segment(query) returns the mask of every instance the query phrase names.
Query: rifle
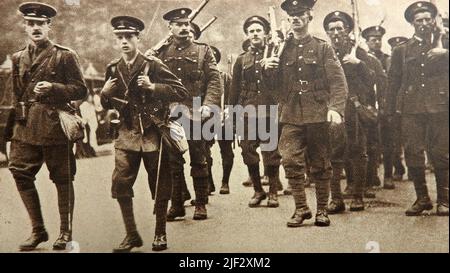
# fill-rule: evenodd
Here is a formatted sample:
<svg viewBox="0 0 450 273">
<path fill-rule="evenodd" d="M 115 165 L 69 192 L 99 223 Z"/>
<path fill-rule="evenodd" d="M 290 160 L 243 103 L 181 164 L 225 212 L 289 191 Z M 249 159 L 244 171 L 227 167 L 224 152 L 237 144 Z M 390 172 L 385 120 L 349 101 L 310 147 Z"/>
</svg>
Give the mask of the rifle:
<svg viewBox="0 0 450 273">
<path fill-rule="evenodd" d="M 159 53 L 164 46 L 170 43 L 172 38 L 172 34 L 170 33 L 169 33 L 159 42 L 154 46 L 150 49 L 157 54 Z M 208 3 L 211 0 L 203 0 L 201 4 L 189 15 L 188 19 L 191 21 L 193 21 L 204 8 Z"/>
<path fill-rule="evenodd" d="M 284 50 L 286 42 L 287 36 L 287 32 L 286 24 L 284 23 L 282 24 L 282 28 L 278 28 L 278 26 L 276 18 L 275 7 L 270 5 L 268 14 L 269 16 L 270 24 L 271 28 L 270 43 L 267 43 L 265 48 L 264 57 L 267 58 L 269 54 L 269 44 L 272 44 L 272 49 L 271 56 L 281 56 Z"/>
<path fill-rule="evenodd" d="M 354 23 L 353 33 L 353 37 L 355 44 L 351 51 L 350 55 L 354 57 L 356 57 L 356 53 L 358 46 L 359 48 L 361 37 L 361 32 L 359 16 L 359 10 L 358 1 L 356 0 L 351 0 L 352 10 L 352 15 Z"/>
<path fill-rule="evenodd" d="M 445 32 L 445 28 L 444 26 L 442 13 L 439 10 L 436 17 L 436 27 L 438 31 L 439 29 L 439 33 L 436 36 L 433 32 L 432 44 L 434 45 L 434 48 L 444 48 L 443 43 L 443 39 L 446 34 Z M 434 0 L 430 0 L 430 2 L 436 6 L 437 9 L 436 1 Z"/>
<path fill-rule="evenodd" d="M 212 25 L 218 18 L 219 17 L 215 16 L 214 17 L 210 19 L 207 23 L 200 28 L 200 33 L 202 33 Z"/>
</svg>

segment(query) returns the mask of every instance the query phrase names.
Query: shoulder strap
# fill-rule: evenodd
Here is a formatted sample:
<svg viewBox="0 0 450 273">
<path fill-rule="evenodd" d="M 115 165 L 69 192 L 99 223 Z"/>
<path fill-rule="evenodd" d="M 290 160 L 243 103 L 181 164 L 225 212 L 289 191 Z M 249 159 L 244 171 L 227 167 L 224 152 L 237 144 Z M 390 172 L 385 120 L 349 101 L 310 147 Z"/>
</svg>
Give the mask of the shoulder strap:
<svg viewBox="0 0 450 273">
<path fill-rule="evenodd" d="M 202 71 L 203 69 L 203 67 L 207 50 L 207 46 L 200 45 L 202 46 L 199 47 L 199 51 L 198 66 L 198 70 Z"/>
</svg>

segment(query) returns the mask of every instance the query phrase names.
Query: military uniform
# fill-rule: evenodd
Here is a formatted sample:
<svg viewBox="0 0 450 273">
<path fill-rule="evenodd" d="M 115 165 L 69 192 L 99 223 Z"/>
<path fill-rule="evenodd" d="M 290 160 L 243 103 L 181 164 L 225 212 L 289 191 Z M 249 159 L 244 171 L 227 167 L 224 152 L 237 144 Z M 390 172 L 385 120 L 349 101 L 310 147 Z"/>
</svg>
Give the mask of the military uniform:
<svg viewBox="0 0 450 273">
<path fill-rule="evenodd" d="M 170 200 L 172 188 L 172 175 L 169 163 L 169 149 L 161 139 L 160 126 L 166 123 L 169 115 L 169 104 L 174 102 L 183 101 L 187 96 L 187 92 L 179 80 L 161 61 L 154 57 L 148 58 L 138 51 L 134 60 L 127 63 L 123 57 L 110 63 L 106 69 L 105 82 L 109 79 L 117 79 L 118 83 L 110 90 L 103 90 L 101 95 L 102 105 L 105 109 L 117 109 L 120 114 L 120 121 L 115 141 L 115 167 L 112 177 L 112 197 L 118 200 L 122 213 L 127 232 L 127 236 L 119 248 L 115 249 L 115 252 L 127 252 L 133 247 L 138 247 L 142 245 L 134 220 L 132 201 L 134 195 L 133 188 L 142 160 L 148 175 L 148 182 L 155 204 L 156 221 L 154 250 L 167 247 L 165 225 L 168 200 Z M 111 23 L 115 29 L 114 33 L 132 33 L 137 34 L 144 29 L 144 25 L 139 19 L 125 16 L 112 18 Z M 144 75 L 148 77 L 155 86 L 153 91 L 149 91 L 139 87 L 137 78 Z M 158 240 L 163 240 L 165 245 L 160 245 Z"/>
<path fill-rule="evenodd" d="M 317 221 L 319 217 L 326 216 L 329 193 L 329 185 L 332 172 L 330 160 L 329 137 L 329 125 L 327 121 L 327 114 L 329 110 L 334 110 L 344 116 L 345 103 L 347 91 L 347 85 L 342 67 L 332 47 L 326 42 L 307 34 L 303 39 L 298 40 L 293 37 L 288 40 L 283 53 L 280 58 L 280 65 L 275 74 L 265 78 L 276 84 L 280 106 L 280 121 L 282 125 L 282 130 L 279 145 L 283 165 L 292 190 L 296 207 L 296 211 L 291 221 L 287 222 L 289 227 L 297 227 L 301 225 L 304 219 L 308 219 L 312 216 L 307 204 L 304 186 L 305 180 L 305 151 L 307 148 L 311 169 L 311 179 L 316 185 L 317 207 L 318 212 L 316 219 L 316 225 L 329 225 L 329 220 Z M 311 9 L 315 1 L 285 1 L 281 7 L 289 13 L 294 15 Z M 266 73 L 272 71 L 267 69 Z"/>
<path fill-rule="evenodd" d="M 368 165 L 368 146 L 369 132 L 371 125 L 376 124 L 376 122 L 371 123 L 365 122 L 358 111 L 359 108 L 371 106 L 375 96 L 375 94 L 373 86 L 377 83 L 377 74 L 371 68 L 376 61 L 375 57 L 371 57 L 362 49 L 358 47 L 356 50 L 356 58 L 360 60 L 359 64 L 345 63 L 343 61 L 344 57 L 352 53 L 354 43 L 348 42 L 340 45 L 335 45 L 335 50 L 338 57 L 341 61 L 345 74 L 348 86 L 348 99 L 346 104 L 345 117 L 345 121 L 347 140 L 347 158 L 350 164 L 350 171 L 347 175 L 348 180 L 352 182 L 353 201 L 349 210 L 356 211 L 364 209 L 363 197 L 367 181 Z M 331 22 L 339 21 L 344 23 L 351 32 L 354 26 L 353 19 L 346 13 L 340 11 L 336 11 L 327 15 L 324 20 L 324 26 L 327 31 Z M 343 205 L 342 197 L 340 193 L 339 185 L 332 185 L 333 190 L 332 195 L 333 203 Z M 334 184 L 339 181 L 333 180 Z"/>
<path fill-rule="evenodd" d="M 32 237 L 21 246 L 21 250 L 32 250 L 40 243 L 48 240 L 48 236 L 45 230 L 40 207 L 39 198 L 34 183 L 36 175 L 45 161 L 50 173 L 50 179 L 55 183 L 58 193 L 58 202 L 61 220 L 60 235 L 53 247 L 57 250 L 65 249 L 66 243 L 71 240 L 71 230 L 69 218 L 72 214 L 74 202 L 73 182 L 76 171 L 76 164 L 72 149 L 73 143 L 69 142 L 61 127 L 58 111 L 62 110 L 71 111 L 68 105 L 70 101 L 83 99 L 88 94 L 76 53 L 69 49 L 46 40 L 36 45 L 31 43 L 26 47 L 13 55 L 12 87 L 15 107 L 7 129 L 7 137 L 11 142 L 11 150 L 9 168 L 16 182 L 17 187 L 31 219 L 33 230 Z M 56 15 L 56 11 L 53 7 L 39 3 L 24 3 L 19 8 L 27 21 L 47 21 Z M 38 94 L 34 91 L 37 84 L 45 81 L 51 83 L 52 87 L 48 92 Z"/>
<path fill-rule="evenodd" d="M 234 159 L 233 144 L 233 140 L 225 139 L 226 130 L 234 130 L 233 125 L 228 120 L 224 120 L 222 130 L 222 138 L 217 141 L 219 145 L 222 161 L 222 168 L 223 172 L 222 181 L 222 185 L 220 190 L 220 194 L 229 194 L 229 181 L 233 164 Z M 223 88 L 224 88 L 223 97 L 223 107 L 229 104 L 229 98 L 231 89 L 232 77 L 229 73 L 221 71 L 220 70 L 220 74 Z M 210 180 L 210 191 L 212 191 L 211 184 L 214 188 L 214 183 L 212 178 L 212 174 L 211 167 L 213 163 L 211 152 L 209 152 L 208 160 Z M 211 46 L 217 63 L 221 62 L 221 54 L 219 50 L 215 46 Z M 209 143 L 211 148 L 215 141 L 213 140 Z"/>
<path fill-rule="evenodd" d="M 256 110 L 260 105 L 266 107 L 266 111 L 255 113 L 246 113 L 244 117 L 240 117 L 244 125 L 244 131 L 240 145 L 242 149 L 242 154 L 244 162 L 247 166 L 253 185 L 255 191 L 255 195 L 250 202 L 251 207 L 258 206 L 262 200 L 266 198 L 266 194 L 262 187 L 259 166 L 260 158 L 257 149 L 262 141 L 258 135 L 258 126 L 253 126 L 249 125 L 249 120 L 258 124 L 267 124 L 266 127 L 270 126 L 270 118 L 269 107 L 276 104 L 273 91 L 265 85 L 262 77 L 263 71 L 261 64 L 264 54 L 264 48 L 258 48 L 252 45 L 248 51 L 241 54 L 237 59 L 233 69 L 233 78 L 230 97 L 230 105 L 236 106 L 237 105 L 244 107 L 249 106 L 254 106 Z M 281 157 L 277 148 L 273 151 L 262 151 L 263 160 L 268 172 L 270 188 L 269 193 L 269 206 L 278 207 L 276 178 L 278 175 Z M 245 33 L 250 25 L 255 23 L 261 25 L 266 29 L 269 24 L 263 17 L 257 16 L 252 16 L 245 21 L 244 26 Z M 252 135 L 256 136 L 255 141 L 247 138 Z"/>
<path fill-rule="evenodd" d="M 188 97 L 180 103 L 190 108 L 190 112 L 186 115 L 192 115 L 193 99 L 200 98 L 203 105 L 207 106 L 220 105 L 222 92 L 222 88 L 220 78 L 220 74 L 212 52 L 208 45 L 194 42 L 189 39 L 178 43 L 174 38 L 171 43 L 167 45 L 161 50 L 157 56 L 168 66 L 173 73 L 179 77 L 189 93 Z M 194 181 L 194 187 L 196 195 L 196 211 L 193 216 L 197 220 L 201 220 L 206 219 L 207 215 L 205 204 L 207 203 L 208 193 L 208 167 L 207 160 L 208 150 L 206 141 L 202 140 L 188 140 L 191 163 L 191 175 Z M 182 183 L 185 183 L 184 172 L 184 159 L 180 154 L 171 155 L 171 163 L 174 173 L 174 192 L 172 200 L 172 208 L 181 211 L 180 216 L 184 216 L 184 210 L 183 203 L 180 192 Z M 163 18 L 169 21 L 188 20 L 189 13 L 193 12 L 189 9 L 183 8 L 168 12 Z M 191 128 L 193 122 L 192 117 L 188 117 L 191 118 Z M 190 136 L 194 135 L 191 129 Z"/>
<path fill-rule="evenodd" d="M 402 156 L 400 125 L 400 121 L 398 117 L 394 118 L 388 118 L 385 114 L 386 95 L 387 81 L 387 77 L 382 76 L 381 83 L 377 85 L 377 92 L 379 105 L 380 119 L 379 117 L 380 138 L 382 146 L 384 173 L 384 188 L 388 189 L 392 189 L 395 187 L 392 180 L 401 180 L 401 178 L 405 173 L 405 169 L 402 163 Z M 376 57 L 381 62 L 383 69 L 383 74 L 385 75 L 389 69 L 391 60 L 390 56 L 384 53 L 380 50 L 369 50 L 369 53 Z M 374 26 L 366 29 L 362 32 L 362 36 L 368 41 L 371 37 L 377 37 L 381 40 L 386 32 L 384 28 L 380 26 Z M 395 173 L 393 177 L 393 169 L 395 166 Z"/>
<path fill-rule="evenodd" d="M 388 109 L 390 114 L 397 113 L 401 115 L 402 129 L 404 139 L 406 164 L 414 182 L 417 198 L 416 203 L 405 213 L 409 216 L 419 215 L 425 210 L 429 210 L 433 207 L 428 194 L 425 177 L 425 160 L 424 151 L 426 150 L 428 155 L 435 170 L 438 198 L 438 215 L 448 215 L 448 139 L 449 135 L 448 120 L 449 99 L 448 48 L 444 53 L 430 58 L 427 54 L 433 47 L 430 41 L 425 40 L 416 35 L 406 42 L 394 48 L 392 56 L 392 64 L 389 74 L 390 85 L 389 83 Z M 421 1 L 410 5 L 404 15 L 408 22 L 413 22 L 414 15 L 418 12 L 429 11 L 434 17 L 438 14 L 435 6 L 429 2 Z"/>
</svg>

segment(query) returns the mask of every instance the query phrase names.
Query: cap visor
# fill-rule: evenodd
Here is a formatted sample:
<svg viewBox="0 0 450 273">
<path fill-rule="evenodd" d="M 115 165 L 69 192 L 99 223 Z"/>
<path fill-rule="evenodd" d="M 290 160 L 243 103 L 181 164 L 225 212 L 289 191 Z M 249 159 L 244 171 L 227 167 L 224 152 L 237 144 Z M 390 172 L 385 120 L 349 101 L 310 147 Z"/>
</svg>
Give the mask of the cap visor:
<svg viewBox="0 0 450 273">
<path fill-rule="evenodd" d="M 24 16 L 23 18 L 28 21 L 37 21 L 42 22 L 49 21 L 50 19 L 50 18 L 34 17 L 28 16 Z"/>
<path fill-rule="evenodd" d="M 140 31 L 132 30 L 113 30 L 114 35 L 115 34 L 128 33 L 133 33 L 138 34 L 139 32 Z"/>
</svg>

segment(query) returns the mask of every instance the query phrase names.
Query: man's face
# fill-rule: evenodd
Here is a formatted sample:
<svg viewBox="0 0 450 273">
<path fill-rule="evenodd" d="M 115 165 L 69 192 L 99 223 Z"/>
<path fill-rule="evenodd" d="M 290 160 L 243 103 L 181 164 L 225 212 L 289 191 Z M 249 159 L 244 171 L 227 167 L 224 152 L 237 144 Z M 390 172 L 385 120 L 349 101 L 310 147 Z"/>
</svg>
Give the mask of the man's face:
<svg viewBox="0 0 450 273">
<path fill-rule="evenodd" d="M 51 22 L 47 21 L 46 21 L 24 20 L 24 27 L 26 32 L 28 36 L 34 43 L 38 43 L 43 41 L 47 41 L 49 33 L 50 29 L 50 23 Z"/>
<path fill-rule="evenodd" d="M 129 33 L 117 33 L 116 36 L 117 45 L 119 46 L 122 52 L 122 53 L 129 54 L 134 53 L 137 51 L 138 45 L 140 39 L 138 35 L 137 34 Z"/>
<path fill-rule="evenodd" d="M 415 33 L 418 35 L 425 35 L 429 34 L 434 30 L 435 24 L 435 20 L 432 15 L 431 12 L 419 12 L 414 15 L 414 19 L 412 23 L 415 29 Z"/>
<path fill-rule="evenodd" d="M 346 24 L 342 21 L 336 21 L 328 23 L 328 27 L 327 34 L 332 42 L 334 46 L 340 46 L 345 44 L 349 37 L 348 36 L 348 30 L 345 25 Z"/>
<path fill-rule="evenodd" d="M 302 11 L 302 12 L 291 14 L 288 17 L 288 21 L 291 25 L 291 29 L 296 32 L 302 31 L 307 27 L 308 27 L 310 20 L 310 15 L 308 11 Z"/>
<path fill-rule="evenodd" d="M 380 51 L 382 47 L 382 38 L 378 36 L 371 36 L 370 38 L 369 36 L 366 42 L 366 43 L 371 51 Z"/>
<path fill-rule="evenodd" d="M 181 39 L 185 38 L 183 39 L 190 38 L 188 37 L 192 34 L 190 33 L 191 27 L 189 22 L 171 22 L 169 25 L 169 29 L 175 38 Z"/>
<path fill-rule="evenodd" d="M 252 23 L 247 29 L 247 38 L 250 40 L 251 44 L 252 45 L 257 47 L 263 45 L 265 40 L 266 35 L 264 29 L 264 27 L 260 24 L 256 23 Z"/>
</svg>

